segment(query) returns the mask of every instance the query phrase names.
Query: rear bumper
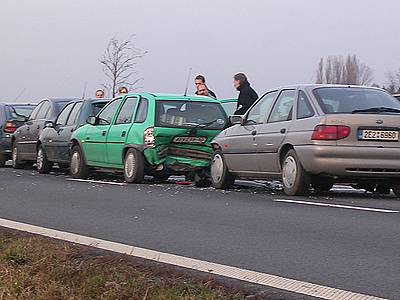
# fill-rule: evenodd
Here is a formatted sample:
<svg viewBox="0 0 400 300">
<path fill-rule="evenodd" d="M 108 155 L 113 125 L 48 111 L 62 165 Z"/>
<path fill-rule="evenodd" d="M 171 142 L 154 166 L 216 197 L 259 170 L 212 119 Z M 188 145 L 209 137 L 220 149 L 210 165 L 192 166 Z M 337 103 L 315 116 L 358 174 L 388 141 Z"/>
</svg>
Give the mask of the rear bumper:
<svg viewBox="0 0 400 300">
<path fill-rule="evenodd" d="M 11 142 L 11 135 L 8 135 L 0 137 L 0 153 L 9 157 L 11 156 L 12 143 Z"/>
<path fill-rule="evenodd" d="M 331 176 L 354 178 L 383 178 L 387 177 L 400 178 L 400 148 L 355 147 L 309 145 L 305 146 L 300 146 L 295 149 L 305 170 L 310 173 L 316 175 L 323 174 Z"/>
</svg>

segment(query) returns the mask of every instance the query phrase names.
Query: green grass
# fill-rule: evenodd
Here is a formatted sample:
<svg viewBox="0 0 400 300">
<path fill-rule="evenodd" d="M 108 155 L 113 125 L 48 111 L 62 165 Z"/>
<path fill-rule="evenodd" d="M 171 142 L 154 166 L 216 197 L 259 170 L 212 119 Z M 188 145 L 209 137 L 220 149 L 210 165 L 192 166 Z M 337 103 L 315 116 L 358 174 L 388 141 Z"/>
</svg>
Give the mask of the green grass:
<svg viewBox="0 0 400 300">
<path fill-rule="evenodd" d="M 0 299 L 50 299 L 54 300 L 61 299 L 73 300 L 78 299 L 172 299 L 245 299 L 241 293 L 229 291 L 224 287 L 212 281 L 201 281 L 189 278 L 185 275 L 172 273 L 163 267 L 150 266 L 134 263 L 131 259 L 121 256 L 94 254 L 90 249 L 70 244 L 34 236 L 20 234 L 6 230 L 0 228 Z"/>
</svg>

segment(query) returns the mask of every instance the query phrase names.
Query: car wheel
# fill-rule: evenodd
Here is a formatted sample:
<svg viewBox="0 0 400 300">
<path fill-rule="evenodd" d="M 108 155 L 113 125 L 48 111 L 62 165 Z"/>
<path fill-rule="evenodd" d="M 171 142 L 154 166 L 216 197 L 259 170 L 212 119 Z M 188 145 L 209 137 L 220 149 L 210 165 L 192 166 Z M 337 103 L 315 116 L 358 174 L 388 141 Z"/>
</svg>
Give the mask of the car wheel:
<svg viewBox="0 0 400 300">
<path fill-rule="evenodd" d="M 311 186 L 317 191 L 326 192 L 330 191 L 333 187 L 334 183 L 330 180 L 326 178 L 313 178 L 311 182 Z"/>
<path fill-rule="evenodd" d="M 80 147 L 75 145 L 72 149 L 71 153 L 70 170 L 70 174 L 72 178 L 79 179 L 84 179 L 88 177 L 89 173 L 89 169 L 87 165 L 86 164 L 84 156 L 82 151 Z"/>
<path fill-rule="evenodd" d="M 225 160 L 222 151 L 219 150 L 214 153 L 211 164 L 211 179 L 213 187 L 217 189 L 228 189 L 233 187 L 235 180 L 235 176 L 229 172 L 229 171 L 225 162 Z"/>
<path fill-rule="evenodd" d="M 308 192 L 309 186 L 309 176 L 306 172 L 302 166 L 300 161 L 295 151 L 292 148 L 286 155 L 283 161 L 282 166 L 282 179 L 284 190 L 286 194 L 291 196 L 298 195 L 303 195 Z"/>
<path fill-rule="evenodd" d="M 143 182 L 144 176 L 144 160 L 143 155 L 137 150 L 132 148 L 127 151 L 127 152 L 125 156 L 124 163 L 124 177 L 126 182 L 129 183 L 139 183 Z"/>
<path fill-rule="evenodd" d="M 20 159 L 19 156 L 17 143 L 15 142 L 12 147 L 12 167 L 15 169 L 22 169 L 26 166 L 25 165 Z"/>
<path fill-rule="evenodd" d="M 0 167 L 4 167 L 6 164 L 7 160 L 4 154 L 0 153 Z"/>
<path fill-rule="evenodd" d="M 41 174 L 48 174 L 51 170 L 53 165 L 47 158 L 47 156 L 44 149 L 42 145 L 39 145 L 38 151 L 37 154 L 37 159 L 36 163 L 38 172 Z"/>
</svg>

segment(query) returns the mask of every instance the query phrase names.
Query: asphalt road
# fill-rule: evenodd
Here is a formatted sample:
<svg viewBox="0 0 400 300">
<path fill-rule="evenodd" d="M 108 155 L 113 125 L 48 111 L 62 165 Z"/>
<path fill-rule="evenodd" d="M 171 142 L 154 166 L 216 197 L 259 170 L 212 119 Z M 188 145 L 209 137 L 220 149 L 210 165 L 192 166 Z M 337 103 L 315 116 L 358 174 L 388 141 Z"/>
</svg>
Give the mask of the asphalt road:
<svg viewBox="0 0 400 300">
<path fill-rule="evenodd" d="M 183 186 L 171 183 L 163 184 L 148 183 L 140 185 L 119 186 L 104 184 L 71 181 L 63 174 L 40 175 L 32 170 L 16 170 L 6 168 L 0 170 L 0 218 L 8 219 L 156 250 L 253 270 L 385 298 L 400 299 L 400 214 L 310 205 L 273 201 L 279 199 L 335 204 L 339 205 L 387 209 L 400 211 L 400 201 L 393 196 L 380 197 L 351 190 L 339 190 L 323 195 L 315 195 L 305 198 L 284 196 L 281 192 L 260 187 L 243 187 L 227 192 Z M 104 180 L 105 176 L 101 175 L 95 179 Z"/>
</svg>

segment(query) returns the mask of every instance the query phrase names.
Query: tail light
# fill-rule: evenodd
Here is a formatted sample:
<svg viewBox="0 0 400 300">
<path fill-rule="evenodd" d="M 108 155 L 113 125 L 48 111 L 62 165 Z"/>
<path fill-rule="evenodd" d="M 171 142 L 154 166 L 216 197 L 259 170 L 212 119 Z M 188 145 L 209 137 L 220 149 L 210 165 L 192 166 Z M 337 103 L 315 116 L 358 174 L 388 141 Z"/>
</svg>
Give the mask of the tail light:
<svg viewBox="0 0 400 300">
<path fill-rule="evenodd" d="M 349 136 L 350 134 L 350 127 L 341 125 L 317 125 L 314 130 L 312 136 L 312 140 L 338 140 L 343 139 Z"/>
<path fill-rule="evenodd" d="M 145 148 L 154 148 L 155 146 L 154 128 L 152 127 L 148 128 L 144 131 L 144 144 Z"/>
<path fill-rule="evenodd" d="M 6 133 L 14 133 L 17 129 L 17 127 L 15 123 L 11 121 L 6 121 L 3 131 Z"/>
</svg>

